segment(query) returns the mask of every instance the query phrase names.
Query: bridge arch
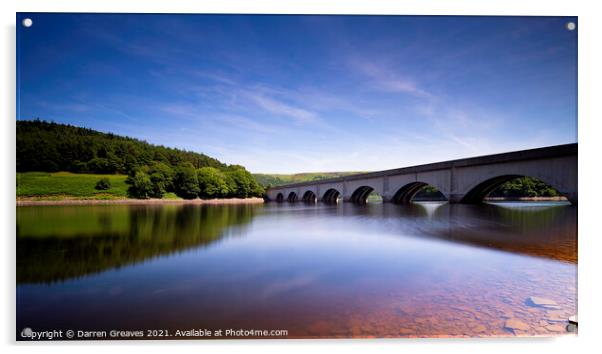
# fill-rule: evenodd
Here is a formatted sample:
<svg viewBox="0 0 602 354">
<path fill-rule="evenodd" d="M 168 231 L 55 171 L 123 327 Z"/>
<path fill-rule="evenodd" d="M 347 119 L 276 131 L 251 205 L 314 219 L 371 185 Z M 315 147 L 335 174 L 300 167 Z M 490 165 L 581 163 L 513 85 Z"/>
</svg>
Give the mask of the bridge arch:
<svg viewBox="0 0 602 354">
<path fill-rule="evenodd" d="M 341 193 L 336 189 L 334 188 L 330 188 L 324 193 L 322 197 L 322 201 L 325 203 L 337 203 L 340 197 L 341 197 Z"/>
<path fill-rule="evenodd" d="M 293 192 L 290 192 L 287 198 L 287 201 L 293 203 L 297 201 L 298 199 L 297 193 Z"/>
<path fill-rule="evenodd" d="M 503 184 L 507 182 L 518 178 L 525 177 L 529 177 L 540 181 L 555 189 L 559 195 L 563 196 L 569 200 L 568 196 L 564 195 L 557 189 L 552 185 L 545 181 L 540 178 L 523 175 L 510 174 L 506 175 L 502 175 L 491 178 L 486 179 L 478 183 L 471 188 L 469 190 L 464 196 L 461 200 L 462 203 L 473 204 L 482 203 L 487 196 Z"/>
<path fill-rule="evenodd" d="M 415 196 L 422 190 L 431 184 L 425 182 L 419 181 L 415 182 L 411 182 L 406 184 L 399 188 L 392 198 L 391 201 L 396 204 L 406 204 L 410 203 Z M 442 199 L 447 200 L 447 198 L 443 193 L 439 192 L 441 195 Z"/>
<path fill-rule="evenodd" d="M 396 197 L 397 201 L 407 201 L 421 186 L 414 182 L 422 182 L 434 187 L 444 195 L 450 203 L 470 202 L 478 202 L 498 185 L 516 176 L 528 176 L 545 182 L 575 205 L 578 201 L 577 143 L 503 153 L 401 168 L 309 182 L 297 183 L 269 188 L 267 194 L 269 200 L 277 200 L 276 195 L 281 192 L 285 201 L 291 191 L 297 192 L 299 200 L 308 189 L 315 193 L 318 200 L 333 201 L 342 198 L 346 201 L 351 201 L 352 194 L 360 187 L 373 187 L 376 193 L 380 194 L 385 202 L 393 201 L 396 192 L 405 187 Z"/>
<path fill-rule="evenodd" d="M 315 193 L 311 190 L 307 190 L 303 195 L 302 197 L 302 201 L 308 203 L 314 203 L 317 201 L 317 197 Z"/>
<path fill-rule="evenodd" d="M 284 201 L 284 197 L 283 193 L 278 193 L 276 197 L 276 202 L 280 203 Z"/>
<path fill-rule="evenodd" d="M 370 186 L 366 185 L 356 188 L 355 190 L 352 194 L 350 198 L 350 201 L 357 204 L 363 204 L 367 203 L 368 196 L 373 192 L 376 192 L 376 189 Z"/>
</svg>

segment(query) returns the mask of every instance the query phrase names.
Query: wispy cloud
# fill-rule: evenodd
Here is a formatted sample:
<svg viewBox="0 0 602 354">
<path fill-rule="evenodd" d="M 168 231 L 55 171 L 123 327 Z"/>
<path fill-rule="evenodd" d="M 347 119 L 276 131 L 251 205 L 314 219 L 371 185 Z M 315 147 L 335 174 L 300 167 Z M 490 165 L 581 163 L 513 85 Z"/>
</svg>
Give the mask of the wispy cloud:
<svg viewBox="0 0 602 354">
<path fill-rule="evenodd" d="M 361 74 L 367 77 L 371 86 L 375 89 L 380 91 L 409 94 L 421 98 L 430 98 L 434 97 L 431 93 L 419 87 L 411 78 L 400 75 L 390 68 L 362 59 L 356 59 L 349 60 L 351 68 Z"/>
<path fill-rule="evenodd" d="M 218 121 L 225 124 L 244 129 L 246 131 L 252 131 L 256 132 L 269 134 L 276 133 L 283 130 L 281 127 L 263 123 L 260 123 L 255 120 L 240 116 L 229 115 L 226 115 L 218 117 Z"/>
<path fill-rule="evenodd" d="M 91 107 L 88 105 L 80 103 L 66 102 L 68 103 L 53 103 L 45 101 L 38 101 L 37 104 L 42 108 L 57 112 L 63 112 L 78 113 L 85 112 L 89 111 Z"/>
<path fill-rule="evenodd" d="M 109 106 L 105 104 L 98 103 L 94 103 L 95 106 L 101 109 L 109 112 L 123 117 L 134 121 L 140 119 L 130 114 L 125 112 L 121 109 Z"/>
<path fill-rule="evenodd" d="M 263 109 L 271 113 L 282 116 L 286 116 L 292 118 L 299 123 L 304 123 L 315 122 L 317 119 L 317 115 L 313 112 L 297 107 L 288 104 L 266 96 L 258 94 L 249 94 L 248 97 Z"/>
<path fill-rule="evenodd" d="M 110 113 L 112 115 L 118 115 L 124 118 L 135 120 L 136 118 L 120 109 L 111 106 L 107 104 L 95 102 L 88 102 L 91 100 L 75 97 L 73 101 L 69 101 L 62 103 L 56 103 L 45 101 L 37 101 L 36 103 L 39 107 L 52 113 L 61 115 L 68 114 L 81 114 L 93 112 L 99 110 Z"/>
<path fill-rule="evenodd" d="M 267 84 L 256 82 L 250 85 L 223 74 L 195 71 L 187 74 L 202 78 L 210 83 L 202 84 L 194 82 L 183 89 L 180 85 L 179 91 L 183 91 L 182 96 L 190 99 L 190 92 L 204 101 L 221 102 L 220 109 L 227 114 L 234 114 L 238 111 L 248 111 L 253 107 L 274 116 L 290 118 L 295 124 L 320 123 L 318 111 L 308 109 L 303 106 L 298 94 L 293 90 L 277 88 Z M 164 111 L 175 114 L 191 116 L 198 114 L 200 110 L 200 103 L 191 105 L 176 105 L 170 104 L 163 107 Z"/>
<path fill-rule="evenodd" d="M 241 81 L 223 74 L 197 73 L 201 77 L 212 80 L 216 85 L 209 87 L 197 88 L 197 92 L 206 92 L 210 90 L 224 97 L 230 97 L 235 96 L 246 98 L 267 112 L 278 115 L 292 118 L 299 123 L 325 123 L 319 116 L 331 114 L 335 112 L 344 112 L 349 113 L 356 117 L 370 119 L 382 113 L 374 104 L 365 103 L 362 97 L 351 96 L 346 92 L 309 86 L 296 87 L 292 86 L 284 87 L 262 82 L 257 82 L 252 85 L 246 85 Z"/>
<path fill-rule="evenodd" d="M 219 78 L 220 84 L 213 86 L 201 86 L 195 83 L 182 91 L 182 98 L 188 100 L 184 102 L 172 102 L 160 105 L 161 111 L 181 117 L 203 119 L 214 108 L 221 112 L 224 117 L 229 121 L 237 120 L 251 127 L 251 120 L 242 117 L 241 113 L 257 115 L 261 113 L 270 115 L 279 118 L 289 118 L 296 124 L 319 123 L 319 113 L 300 107 L 294 103 L 289 103 L 286 99 L 274 94 L 265 88 L 256 85 L 248 87 L 225 78 Z M 258 128 L 259 122 L 254 122 L 253 127 Z M 194 99 L 195 95 L 199 99 Z"/>
<path fill-rule="evenodd" d="M 227 75 L 205 71 L 196 70 L 192 72 L 194 73 L 193 74 L 199 77 L 207 79 L 216 82 L 224 84 L 233 86 L 234 85 L 238 85 L 239 83 L 235 80 L 227 76 Z"/>
<path fill-rule="evenodd" d="M 356 95 L 352 95 L 348 92 L 343 92 L 332 90 L 319 89 L 314 87 L 304 87 L 296 90 L 282 90 L 281 92 L 291 100 L 298 104 L 306 103 L 310 103 L 312 108 L 316 111 L 326 114 L 334 112 L 342 112 L 359 118 L 372 119 L 382 114 L 382 109 L 378 107 L 373 103 L 367 102 L 365 98 Z"/>
</svg>

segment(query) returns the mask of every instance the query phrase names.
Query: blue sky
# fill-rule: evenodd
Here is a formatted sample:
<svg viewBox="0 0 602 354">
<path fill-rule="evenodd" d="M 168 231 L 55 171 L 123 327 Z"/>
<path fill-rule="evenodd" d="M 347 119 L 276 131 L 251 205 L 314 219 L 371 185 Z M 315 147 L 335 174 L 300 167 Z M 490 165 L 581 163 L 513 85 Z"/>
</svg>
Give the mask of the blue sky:
<svg viewBox="0 0 602 354">
<path fill-rule="evenodd" d="M 577 31 L 566 30 L 566 23 L 577 18 L 556 17 L 263 16 L 59 14 L 17 14 L 17 24 L 25 17 L 33 18 L 32 28 L 18 27 L 18 119 L 41 118 L 134 137 L 153 143 L 201 152 L 231 164 L 241 164 L 253 172 L 286 173 L 320 171 L 361 171 L 386 169 L 459 158 L 573 142 L 577 141 Z"/>
</svg>

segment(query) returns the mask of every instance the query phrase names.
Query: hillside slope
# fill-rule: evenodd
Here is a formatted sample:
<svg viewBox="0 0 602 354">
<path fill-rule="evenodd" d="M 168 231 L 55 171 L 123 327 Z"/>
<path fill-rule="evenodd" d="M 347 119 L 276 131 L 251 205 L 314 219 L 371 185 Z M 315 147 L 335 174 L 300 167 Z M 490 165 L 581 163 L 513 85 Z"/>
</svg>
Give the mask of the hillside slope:
<svg viewBox="0 0 602 354">
<path fill-rule="evenodd" d="M 125 174 L 141 166 L 149 165 L 154 161 L 160 162 L 173 166 L 186 162 L 191 163 L 195 168 L 206 167 L 214 167 L 222 170 L 227 166 L 216 159 L 203 154 L 194 152 L 150 144 L 141 140 L 69 125 L 39 120 L 18 120 L 16 126 L 17 172 L 42 171 L 46 172 L 65 171 L 77 173 L 94 173 L 105 174 L 118 173 Z"/>
<path fill-rule="evenodd" d="M 341 177 L 360 173 L 364 172 L 316 172 L 314 173 L 283 174 L 263 174 L 257 173 L 253 175 L 258 182 L 264 187 L 271 186 L 276 186 L 293 183 L 319 180 L 323 179 Z"/>
</svg>

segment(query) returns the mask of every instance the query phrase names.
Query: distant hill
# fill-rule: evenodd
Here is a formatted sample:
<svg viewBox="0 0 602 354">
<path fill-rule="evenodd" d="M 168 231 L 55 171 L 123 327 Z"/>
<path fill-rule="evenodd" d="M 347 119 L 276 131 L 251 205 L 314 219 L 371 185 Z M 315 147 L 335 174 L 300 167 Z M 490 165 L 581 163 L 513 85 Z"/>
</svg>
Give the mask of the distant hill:
<svg viewBox="0 0 602 354">
<path fill-rule="evenodd" d="M 321 172 L 309 173 L 287 174 L 258 174 L 260 173 L 253 174 L 258 183 L 265 187 L 270 186 L 276 186 L 293 183 L 311 181 L 340 177 L 361 173 L 365 173 L 360 171 L 361 172 Z"/>
</svg>

